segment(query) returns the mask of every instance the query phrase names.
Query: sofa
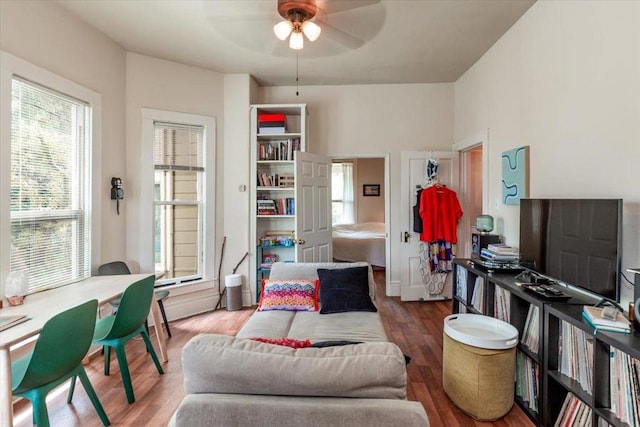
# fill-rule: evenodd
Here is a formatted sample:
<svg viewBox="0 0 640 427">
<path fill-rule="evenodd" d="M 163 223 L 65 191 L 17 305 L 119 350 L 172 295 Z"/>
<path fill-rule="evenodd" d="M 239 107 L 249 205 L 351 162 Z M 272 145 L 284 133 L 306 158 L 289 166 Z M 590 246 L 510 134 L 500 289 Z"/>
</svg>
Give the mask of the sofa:
<svg viewBox="0 0 640 427">
<path fill-rule="evenodd" d="M 374 305 L 376 287 L 371 267 L 366 263 L 277 263 L 272 266 L 269 283 L 314 282 L 320 287 L 320 311 L 305 311 L 282 309 L 265 309 L 266 283 L 259 306 L 235 337 L 215 334 L 201 334 L 192 338 L 184 347 L 182 357 L 184 377 L 185 397 L 173 415 L 169 425 L 177 427 L 210 425 L 229 426 L 261 425 L 294 426 L 352 426 L 356 425 L 379 426 L 429 426 L 429 421 L 422 404 L 406 400 L 407 377 L 406 372 L 407 359 L 398 346 L 388 341 L 380 316 Z M 325 295 L 337 279 L 337 295 L 344 296 L 339 280 L 364 281 L 364 295 L 358 294 L 354 299 L 362 298 L 363 306 L 349 307 L 350 302 L 342 299 L 336 313 L 321 314 L 334 304 Z M 299 348 L 268 343 L 278 338 L 306 345 Z M 357 271 L 357 277 L 348 275 Z"/>
</svg>

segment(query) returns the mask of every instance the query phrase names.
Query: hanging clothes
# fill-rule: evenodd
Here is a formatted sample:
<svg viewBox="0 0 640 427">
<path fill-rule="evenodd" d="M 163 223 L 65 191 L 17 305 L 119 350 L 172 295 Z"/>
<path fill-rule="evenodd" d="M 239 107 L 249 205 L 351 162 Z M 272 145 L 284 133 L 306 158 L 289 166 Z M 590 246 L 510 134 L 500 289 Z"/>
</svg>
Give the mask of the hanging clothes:
<svg viewBox="0 0 640 427">
<path fill-rule="evenodd" d="M 444 273 L 452 271 L 452 260 L 453 256 L 452 251 L 452 244 L 442 240 L 429 243 L 429 268 L 431 272 Z"/>
<path fill-rule="evenodd" d="M 419 213 L 422 219 L 423 225 L 423 230 L 420 236 L 420 240 L 426 242 L 433 242 L 441 240 L 455 244 L 457 241 L 457 224 L 463 214 L 456 192 L 443 185 L 434 185 L 423 190 L 420 199 L 420 208 Z"/>
<path fill-rule="evenodd" d="M 416 196 L 416 203 L 413 207 L 413 231 L 417 233 L 423 233 L 423 223 L 422 219 L 420 215 L 420 204 L 422 189 L 418 189 Z"/>
</svg>

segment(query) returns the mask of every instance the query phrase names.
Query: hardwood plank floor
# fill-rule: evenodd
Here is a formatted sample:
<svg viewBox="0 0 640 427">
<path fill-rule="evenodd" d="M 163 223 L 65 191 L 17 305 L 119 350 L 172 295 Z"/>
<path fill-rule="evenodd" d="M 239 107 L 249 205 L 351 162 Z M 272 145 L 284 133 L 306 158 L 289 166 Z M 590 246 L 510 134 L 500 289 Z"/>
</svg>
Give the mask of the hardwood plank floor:
<svg viewBox="0 0 640 427">
<path fill-rule="evenodd" d="M 173 337 L 168 340 L 169 362 L 163 365 L 165 375 L 159 375 L 145 349 L 142 341 L 134 340 L 127 344 L 127 354 L 136 400 L 134 404 L 127 404 L 117 363 L 112 356 L 111 376 L 102 375 L 103 358 L 97 353 L 85 368 L 113 426 L 165 426 L 184 396 L 181 360 L 181 349 L 190 338 L 199 333 L 216 333 L 234 335 L 252 313 L 253 308 L 230 312 L 219 310 L 172 322 L 171 327 Z M 408 398 L 423 403 L 433 427 L 480 426 L 517 427 L 534 425 L 516 404 L 505 417 L 494 423 L 474 421 L 452 404 L 442 389 L 442 331 L 443 319 L 450 313 L 451 301 L 435 302 L 400 302 L 399 298 L 384 296 L 384 270 L 375 273 L 378 286 L 377 302 L 389 339 L 399 345 L 403 352 L 412 358 L 408 368 Z M 66 404 L 67 384 L 50 393 L 48 401 L 50 419 L 52 427 L 95 426 L 102 425 L 81 385 L 77 384 L 73 405 Z M 31 405 L 26 401 L 20 401 L 14 405 L 14 423 L 16 427 L 31 426 Z"/>
</svg>

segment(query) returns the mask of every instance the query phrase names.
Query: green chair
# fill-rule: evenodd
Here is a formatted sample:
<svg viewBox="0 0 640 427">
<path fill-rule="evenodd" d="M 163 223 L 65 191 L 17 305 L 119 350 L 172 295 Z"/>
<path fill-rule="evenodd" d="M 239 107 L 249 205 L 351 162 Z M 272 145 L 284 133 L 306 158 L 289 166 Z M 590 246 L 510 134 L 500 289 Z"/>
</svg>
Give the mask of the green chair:
<svg viewBox="0 0 640 427">
<path fill-rule="evenodd" d="M 110 347 L 114 348 L 117 358 L 128 402 L 132 404 L 135 400 L 125 350 L 125 344 L 137 335 L 142 335 L 147 351 L 151 356 L 159 373 L 164 373 L 150 341 L 149 336 L 145 328 L 145 321 L 148 315 L 154 292 L 154 276 L 150 276 L 129 286 L 122 295 L 117 313 L 97 320 L 92 344 L 104 346 L 104 374 L 109 376 L 110 362 Z"/>
<path fill-rule="evenodd" d="M 102 276 L 105 275 L 125 275 L 131 274 L 130 270 L 127 265 L 127 264 L 122 261 L 113 261 L 99 266 L 98 271 L 98 275 Z M 172 337 L 163 302 L 169 295 L 169 291 L 165 290 L 155 291 L 155 297 L 158 303 L 168 336 Z M 112 315 L 116 312 L 120 303 L 120 299 L 117 299 L 110 302 L 113 308 L 112 311 Z M 145 326 L 148 332 L 149 329 L 147 323 Z"/>
<path fill-rule="evenodd" d="M 46 396 L 50 391 L 72 377 L 69 395 L 67 403 L 71 403 L 76 377 L 79 377 L 82 384 L 103 424 L 108 427 L 110 422 L 94 390 L 83 366 L 82 361 L 89 349 L 94 331 L 98 304 L 98 300 L 92 300 L 58 314 L 49 320 L 43 327 L 31 353 L 13 362 L 11 366 L 13 395 L 27 398 L 33 405 L 33 424 L 44 427 L 50 426 L 46 404 Z"/>
</svg>

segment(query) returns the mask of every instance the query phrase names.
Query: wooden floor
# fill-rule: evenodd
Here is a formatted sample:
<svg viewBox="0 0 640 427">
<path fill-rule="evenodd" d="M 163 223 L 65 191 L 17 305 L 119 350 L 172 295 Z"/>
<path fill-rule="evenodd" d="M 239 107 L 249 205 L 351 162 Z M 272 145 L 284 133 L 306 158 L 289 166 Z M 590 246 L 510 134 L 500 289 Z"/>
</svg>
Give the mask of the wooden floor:
<svg viewBox="0 0 640 427">
<path fill-rule="evenodd" d="M 159 375 L 140 340 L 131 341 L 126 347 L 136 400 L 134 404 L 127 403 L 115 357 L 112 357 L 111 376 L 102 375 L 102 357 L 97 355 L 92 358 L 86 370 L 113 426 L 165 426 L 184 395 L 181 361 L 181 349 L 192 336 L 204 332 L 234 335 L 252 313 L 251 309 L 230 312 L 220 310 L 173 322 L 170 326 L 173 337 L 168 340 L 169 362 L 164 365 L 165 375 Z M 500 421 L 489 423 L 476 422 L 456 408 L 445 395 L 442 386 L 442 327 L 444 317 L 450 313 L 451 302 L 400 302 L 399 298 L 384 296 L 384 272 L 376 272 L 378 295 L 377 302 L 389 339 L 399 345 L 403 352 L 412 358 L 408 368 L 408 398 L 423 403 L 433 427 L 477 426 L 533 426 L 522 410 L 516 406 Z M 66 393 L 69 387 L 65 385 L 49 394 L 48 405 L 51 425 L 61 427 L 102 425 L 81 385 L 77 385 L 73 405 L 66 404 Z M 26 401 L 20 401 L 14 407 L 14 423 L 16 427 L 31 426 L 31 405 Z"/>
</svg>

